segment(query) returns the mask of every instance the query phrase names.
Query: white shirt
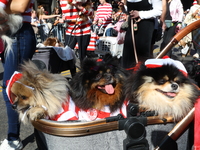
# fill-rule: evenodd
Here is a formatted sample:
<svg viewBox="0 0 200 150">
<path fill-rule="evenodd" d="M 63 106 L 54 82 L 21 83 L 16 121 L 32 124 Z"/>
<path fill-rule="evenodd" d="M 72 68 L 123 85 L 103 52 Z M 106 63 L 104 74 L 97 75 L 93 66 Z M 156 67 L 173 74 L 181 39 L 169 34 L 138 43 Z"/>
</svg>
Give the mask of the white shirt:
<svg viewBox="0 0 200 150">
<path fill-rule="evenodd" d="M 151 10 L 143 11 L 139 11 L 139 15 L 141 19 L 146 19 L 155 18 L 161 15 L 162 13 L 162 0 L 148 0 L 149 3 L 152 4 L 153 9 Z M 126 1 L 131 2 L 133 3 L 143 1 L 141 0 L 128 0 Z"/>
</svg>

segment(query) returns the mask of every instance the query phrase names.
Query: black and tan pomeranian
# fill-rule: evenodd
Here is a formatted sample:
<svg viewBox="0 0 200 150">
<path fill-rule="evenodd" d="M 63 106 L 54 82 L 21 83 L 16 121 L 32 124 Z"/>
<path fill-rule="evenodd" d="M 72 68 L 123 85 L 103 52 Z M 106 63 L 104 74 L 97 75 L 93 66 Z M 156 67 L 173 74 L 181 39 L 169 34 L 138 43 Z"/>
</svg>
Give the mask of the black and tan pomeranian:
<svg viewBox="0 0 200 150">
<path fill-rule="evenodd" d="M 122 107 L 124 100 L 123 93 L 123 89 L 124 81 L 127 77 L 128 76 L 128 72 L 119 66 L 119 61 L 118 59 L 113 57 L 109 54 L 106 54 L 103 59 L 86 58 L 83 62 L 80 72 L 79 72 L 73 77 L 71 82 L 70 83 L 72 91 L 70 94 L 71 95 L 74 102 L 78 107 L 84 110 L 91 108 L 95 109 L 100 110 L 104 108 L 104 106 L 109 106 L 110 112 L 113 112 Z"/>
<path fill-rule="evenodd" d="M 181 62 L 177 61 L 176 61 L 169 58 L 165 59 L 148 59 L 145 63 L 141 65 L 140 69 L 128 78 L 125 83 L 125 93 L 130 102 L 138 104 L 140 108 L 145 108 L 146 111 L 155 111 L 160 117 L 169 116 L 173 116 L 176 122 L 181 119 L 190 111 L 194 104 L 200 93 L 197 87 L 190 78 L 188 78 L 186 70 Z"/>
</svg>

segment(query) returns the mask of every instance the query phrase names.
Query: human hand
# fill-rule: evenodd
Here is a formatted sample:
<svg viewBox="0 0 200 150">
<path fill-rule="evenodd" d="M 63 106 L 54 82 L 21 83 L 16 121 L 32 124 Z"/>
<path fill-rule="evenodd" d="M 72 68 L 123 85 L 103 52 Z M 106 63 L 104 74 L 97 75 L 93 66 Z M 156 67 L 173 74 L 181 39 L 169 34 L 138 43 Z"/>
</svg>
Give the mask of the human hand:
<svg viewBox="0 0 200 150">
<path fill-rule="evenodd" d="M 130 13 L 129 11 L 131 19 L 138 18 L 139 18 L 139 11 L 135 10 L 131 10 Z"/>
<path fill-rule="evenodd" d="M 103 20 L 99 19 L 98 22 L 99 23 L 101 23 L 99 24 L 103 23 Z"/>
<path fill-rule="evenodd" d="M 176 27 L 176 31 L 174 32 L 178 33 L 181 29 L 182 27 L 181 23 L 178 23 Z"/>
<path fill-rule="evenodd" d="M 93 21 L 93 24 L 96 25 L 97 23 L 97 21 Z"/>
</svg>

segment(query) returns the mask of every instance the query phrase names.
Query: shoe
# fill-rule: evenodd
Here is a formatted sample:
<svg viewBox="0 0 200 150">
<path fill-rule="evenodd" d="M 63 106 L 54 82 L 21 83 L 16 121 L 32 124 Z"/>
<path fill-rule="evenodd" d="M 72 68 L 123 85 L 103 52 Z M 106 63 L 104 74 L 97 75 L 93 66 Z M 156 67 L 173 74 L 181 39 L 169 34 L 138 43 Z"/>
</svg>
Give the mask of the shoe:
<svg viewBox="0 0 200 150">
<path fill-rule="evenodd" d="M 197 53 L 193 55 L 193 58 L 199 58 L 199 54 Z"/>
<path fill-rule="evenodd" d="M 22 144 L 21 140 L 9 141 L 6 139 L 3 141 L 2 142 L 0 146 L 0 150 L 21 150 L 23 148 L 23 144 Z"/>
</svg>

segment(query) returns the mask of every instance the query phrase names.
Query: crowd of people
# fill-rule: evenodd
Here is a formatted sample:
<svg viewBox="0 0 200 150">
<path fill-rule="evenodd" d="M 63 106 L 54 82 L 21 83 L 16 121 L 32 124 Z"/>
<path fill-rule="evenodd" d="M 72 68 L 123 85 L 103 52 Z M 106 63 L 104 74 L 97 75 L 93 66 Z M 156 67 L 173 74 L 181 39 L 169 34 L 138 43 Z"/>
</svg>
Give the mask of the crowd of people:
<svg viewBox="0 0 200 150">
<path fill-rule="evenodd" d="M 94 51 L 98 42 L 98 37 L 105 35 L 106 36 L 116 36 L 119 44 L 124 44 L 124 50 L 121 59 L 121 65 L 125 68 L 131 68 L 137 64 L 137 58 L 141 61 L 145 60 L 146 58 L 153 57 L 153 46 L 157 40 L 161 40 L 160 50 L 162 50 L 176 33 L 190 23 L 199 18 L 197 17 L 191 19 L 191 15 L 185 15 L 193 13 L 189 9 L 184 11 L 181 0 L 147 0 L 145 4 L 150 5 L 146 8 L 138 2 L 145 2 L 143 1 L 127 1 L 126 5 L 124 1 L 116 0 L 111 2 L 107 2 L 104 0 L 99 0 L 99 4 L 97 5 L 91 2 L 85 1 L 79 1 L 75 4 L 64 1 L 61 0 L 59 7 L 55 7 L 51 15 L 47 15 L 42 5 L 38 6 L 37 11 L 32 10 L 32 25 L 36 34 L 37 42 L 44 42 L 46 38 L 51 36 L 56 37 L 65 45 L 67 45 L 72 49 L 78 49 L 79 58 L 82 60 L 86 57 L 95 56 Z M 191 41 L 196 41 L 198 36 L 194 36 L 197 31 L 196 29 L 192 34 L 186 36 L 179 43 L 182 56 L 186 56 L 186 55 L 193 44 L 196 51 L 195 58 L 199 58 L 199 48 L 198 43 L 194 44 Z M 97 44 L 93 44 L 93 51 L 88 50 L 90 42 L 95 39 Z M 134 32 L 134 42 L 133 39 L 131 20 L 133 25 L 138 30 Z M 195 0 L 193 4 L 194 10 L 200 4 Z M 125 22 L 129 28 L 123 29 Z M 167 55 L 171 56 L 171 50 Z"/>
<path fill-rule="evenodd" d="M 15 40 L 12 45 L 12 52 L 3 51 L 2 59 L 4 68 L 3 85 L 3 95 L 7 110 L 8 124 L 8 133 L 6 138 L 0 146 L 0 150 L 18 149 L 22 149 L 23 146 L 20 140 L 20 124 L 17 112 L 13 110 L 5 90 L 7 81 L 23 62 L 25 60 L 31 59 L 36 49 L 37 43 L 41 43 L 51 36 L 52 37 L 56 37 L 61 42 L 63 47 L 67 46 L 73 49 L 78 45 L 78 57 L 81 63 L 86 56 L 87 58 L 87 50 L 92 38 L 98 39 L 97 37 L 103 34 L 99 32 L 101 28 L 104 33 L 105 31 L 105 36 L 122 36 L 121 32 L 125 32 L 124 40 L 120 41 L 120 44 L 124 44 L 122 56 L 120 59 L 121 63 L 121 66 L 127 69 L 133 68 L 139 61 L 143 61 L 152 57 L 152 46 L 155 42 L 157 33 L 159 27 L 162 28 L 163 33 L 163 37 L 160 49 L 161 50 L 166 46 L 172 37 L 184 27 L 197 20 L 200 18 L 200 0 L 195 1 L 192 7 L 184 14 L 183 6 L 180 0 L 127 0 L 127 2 L 122 0 L 116 0 L 111 3 L 104 0 L 99 0 L 100 4 L 96 7 L 93 3 L 87 0 L 76 0 L 72 1 L 62 0 L 59 1 L 59 6 L 54 9 L 52 14 L 48 14 L 42 5 L 40 5 L 36 8 L 33 9 L 34 0 L 12 0 L 10 4 L 6 2 L 8 1 L 0 0 L 0 8 L 2 3 L 6 6 L 4 8 L 6 12 L 22 14 L 23 20 L 22 27 L 11 37 Z M 194 47 L 196 51 L 194 57 L 199 58 L 200 52 L 199 28 L 186 37 L 190 38 L 182 39 L 180 43 L 181 51 L 185 55 L 189 50 L 189 44 L 191 45 L 192 41 L 195 41 Z M 127 27 L 124 29 L 120 28 L 127 22 Z M 90 56 L 97 56 L 90 53 Z M 168 56 L 172 55 L 169 51 Z M 6 20 L 6 18 L 0 16 L 2 18 Z M 18 6 L 25 6 L 22 8 Z M 39 36 L 40 41 L 37 40 Z"/>
</svg>

